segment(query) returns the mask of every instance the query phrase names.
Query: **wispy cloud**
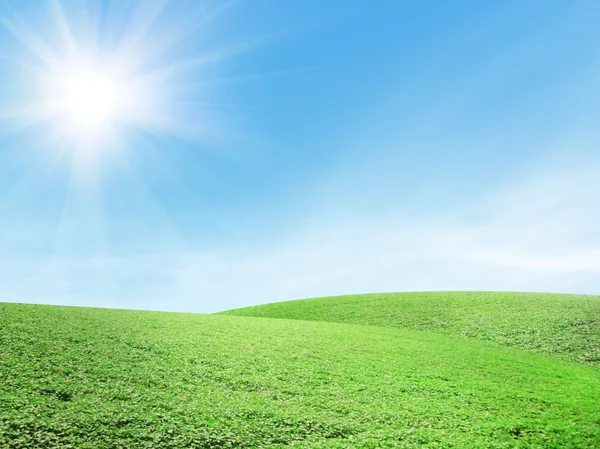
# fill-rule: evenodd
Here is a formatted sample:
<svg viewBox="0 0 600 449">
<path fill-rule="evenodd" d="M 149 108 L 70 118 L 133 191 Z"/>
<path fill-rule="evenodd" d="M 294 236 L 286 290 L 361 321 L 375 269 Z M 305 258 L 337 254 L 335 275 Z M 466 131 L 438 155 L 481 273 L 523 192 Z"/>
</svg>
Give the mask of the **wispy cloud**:
<svg viewBox="0 0 600 449">
<path fill-rule="evenodd" d="M 384 291 L 467 289 L 600 293 L 600 232 L 597 225 L 600 219 L 600 166 L 587 166 L 567 171 L 551 169 L 538 172 L 490 193 L 476 204 L 447 216 L 434 217 L 424 222 L 410 222 L 389 217 L 379 217 L 371 222 L 329 220 L 288 235 L 284 240 L 258 250 L 254 248 L 221 248 L 205 252 L 178 253 L 118 258 L 101 258 L 79 261 L 55 259 L 51 261 L 30 260 L 12 261 L 10 270 L 5 266 L 3 284 L 14 287 L 12 300 L 77 304 L 84 295 L 88 305 L 92 299 L 96 305 L 207 312 L 264 302 L 315 296 Z"/>
<path fill-rule="evenodd" d="M 183 256 L 171 273 L 171 284 L 190 300 L 189 306 L 210 310 L 260 302 L 312 296 L 377 291 L 458 289 L 523 290 L 600 293 L 600 282 L 594 281 L 600 273 L 600 234 L 597 227 L 600 213 L 600 185 L 600 167 L 593 166 L 567 172 L 549 170 L 491 193 L 477 205 L 448 216 L 435 217 L 425 222 L 399 221 L 389 218 L 363 224 L 357 221 L 332 222 L 312 228 L 311 232 L 290 236 L 287 241 L 260 254 L 249 257 L 234 253 Z"/>
</svg>

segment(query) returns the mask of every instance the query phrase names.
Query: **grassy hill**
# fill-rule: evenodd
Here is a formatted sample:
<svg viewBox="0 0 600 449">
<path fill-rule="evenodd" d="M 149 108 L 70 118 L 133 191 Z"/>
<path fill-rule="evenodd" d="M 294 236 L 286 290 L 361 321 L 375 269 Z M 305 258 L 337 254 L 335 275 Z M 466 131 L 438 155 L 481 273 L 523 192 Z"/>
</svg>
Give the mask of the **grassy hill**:
<svg viewBox="0 0 600 449">
<path fill-rule="evenodd" d="M 418 293 L 399 293 L 373 294 L 319 298 L 275 303 L 222 312 L 230 315 L 293 319 L 367 325 L 429 331 L 460 337 L 490 341 L 505 346 L 510 346 L 558 356 L 582 363 L 600 366 L 600 296 L 529 293 L 483 292 L 422 292 Z"/>
<path fill-rule="evenodd" d="M 538 447 L 587 448 L 600 447 L 600 374 L 597 369 L 529 352 L 444 335 L 402 329 L 261 318 L 7 304 L 0 303 L 0 448 L 347 448 L 474 447 L 487 448 Z"/>
</svg>

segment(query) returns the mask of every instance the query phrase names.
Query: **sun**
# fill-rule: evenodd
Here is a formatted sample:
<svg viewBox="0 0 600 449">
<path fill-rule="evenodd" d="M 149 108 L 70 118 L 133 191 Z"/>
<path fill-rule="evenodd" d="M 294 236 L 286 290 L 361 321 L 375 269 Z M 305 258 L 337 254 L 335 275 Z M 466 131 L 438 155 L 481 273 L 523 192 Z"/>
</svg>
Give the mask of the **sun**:
<svg viewBox="0 0 600 449">
<path fill-rule="evenodd" d="M 47 119 L 54 123 L 54 127 L 61 138 L 79 149 L 97 149 L 104 146 L 119 133 L 119 129 L 130 126 L 143 115 L 143 99 L 151 98 L 151 92 L 141 91 L 142 82 L 136 82 L 136 77 L 124 71 L 109 58 L 105 60 L 88 55 L 77 58 L 55 60 L 42 74 L 42 109 Z"/>
<path fill-rule="evenodd" d="M 48 0 L 41 9 L 32 9 L 31 17 L 19 16 L 0 18 L 0 32 L 5 30 L 15 52 L 10 59 L 15 78 L 14 83 L 6 82 L 4 86 L 14 85 L 15 94 L 6 106 L 0 102 L 0 117 L 16 121 L 23 128 L 35 125 L 40 151 L 54 152 L 68 161 L 70 155 L 97 155 L 102 157 L 83 158 L 100 162 L 123 150 L 136 151 L 133 147 L 150 147 L 158 136 L 175 140 L 203 141 L 214 134 L 210 102 L 214 89 L 219 83 L 217 64 L 249 48 L 250 44 L 242 42 L 222 47 L 208 47 L 201 38 L 207 25 L 218 16 L 219 8 L 211 6 L 193 8 L 179 17 L 168 1 L 153 0 L 117 9 L 118 0 L 105 16 L 88 2 L 81 8 L 67 8 L 67 0 Z M 161 25 L 162 14 L 169 18 L 167 27 Z"/>
<path fill-rule="evenodd" d="M 75 127 L 94 128 L 106 126 L 119 117 L 120 102 L 123 98 L 120 87 L 116 81 L 110 74 L 91 69 L 84 68 L 68 74 L 64 79 L 56 80 L 58 85 L 56 86 L 57 104 L 60 114 Z"/>
</svg>

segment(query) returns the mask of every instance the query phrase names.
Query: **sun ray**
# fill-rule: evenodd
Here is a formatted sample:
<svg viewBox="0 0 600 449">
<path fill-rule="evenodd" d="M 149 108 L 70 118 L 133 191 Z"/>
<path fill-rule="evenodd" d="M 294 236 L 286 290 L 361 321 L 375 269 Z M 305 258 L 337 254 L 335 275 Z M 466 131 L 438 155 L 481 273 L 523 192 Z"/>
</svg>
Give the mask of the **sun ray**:
<svg viewBox="0 0 600 449">
<path fill-rule="evenodd" d="M 244 53 L 261 45 L 269 38 L 265 36 L 233 44 L 225 47 L 210 51 L 205 52 L 195 57 L 163 65 L 157 69 L 148 72 L 143 78 L 148 82 L 153 83 L 157 83 L 170 78 L 214 64 L 221 62 L 219 61 L 227 60 L 237 55 Z"/>
<path fill-rule="evenodd" d="M 2 128 L 10 131 L 15 146 L 4 150 L 6 162 L 0 169 L 12 171 L 10 176 L 18 178 L 10 195 L 15 212 L 21 208 L 34 209 L 31 198 L 45 196 L 44 185 L 60 186 L 53 212 L 56 216 L 53 250 L 67 254 L 82 250 L 99 255 L 107 244 L 105 236 L 120 218 L 109 212 L 113 200 L 149 209 L 155 220 L 147 224 L 133 215 L 130 232 L 139 226 L 151 226 L 157 232 L 167 233 L 171 242 L 179 238 L 176 224 L 144 169 L 150 164 L 163 171 L 171 167 L 170 176 L 177 178 L 178 162 L 172 158 L 174 148 L 189 156 L 200 149 L 215 148 L 232 134 L 223 128 L 212 102 L 217 81 L 225 72 L 223 62 L 263 44 L 266 39 L 261 37 L 231 43 L 218 40 L 217 20 L 234 1 L 186 3 L 185 13 L 171 0 L 80 2 L 76 0 L 30 1 L 23 9 L 2 5 L 0 30 L 9 45 L 2 49 L 2 75 L 13 82 L 0 87 L 0 119 Z M 121 197 L 120 187 L 128 189 Z M 12 160 L 17 168 L 9 169 Z"/>
<path fill-rule="evenodd" d="M 120 55 L 124 58 L 128 58 L 138 50 L 145 37 L 149 34 L 149 31 L 166 6 L 167 0 L 152 0 L 154 1 L 143 2 L 138 5 L 134 11 L 131 18 L 128 23 L 128 32 L 120 44 L 117 53 L 117 61 Z"/>
<path fill-rule="evenodd" d="M 54 128 L 53 136 L 57 140 L 75 146 L 103 145 L 102 136 L 113 134 L 127 127 L 142 129 L 155 128 L 159 131 L 185 135 L 197 134 L 199 127 L 186 122 L 177 111 L 177 96 L 182 94 L 181 88 L 187 81 L 182 78 L 193 72 L 241 53 L 257 45 L 258 39 L 231 45 L 218 50 L 207 51 L 187 57 L 184 61 L 164 60 L 163 54 L 183 40 L 202 24 L 211 22 L 232 3 L 199 7 L 179 21 L 178 26 L 157 32 L 157 20 L 165 11 L 168 2 L 161 0 L 145 2 L 133 9 L 125 34 L 116 38 L 114 49 L 107 49 L 79 36 L 71 24 L 74 19 L 60 0 L 48 0 L 47 10 L 58 39 L 46 37 L 21 17 L 13 14 L 10 20 L 4 20 L 4 27 L 38 60 L 36 64 L 26 63 L 36 88 L 46 93 L 34 103 L 26 102 L 24 106 L 5 109 L 2 116 L 20 118 L 25 123 L 32 124 L 47 120 Z M 160 42 L 150 42 L 157 45 L 148 45 L 147 38 L 152 34 L 159 36 Z M 197 20 L 198 10 L 203 12 L 202 20 Z M 160 63 L 153 62 L 157 57 Z"/>
<path fill-rule="evenodd" d="M 63 7 L 59 0 L 49 0 L 49 5 L 54 23 L 56 27 L 61 43 L 64 47 L 67 58 L 73 58 L 77 56 L 77 50 L 74 37 Z"/>
<path fill-rule="evenodd" d="M 5 29 L 23 45 L 23 47 L 36 57 L 45 65 L 49 65 L 56 64 L 58 60 L 55 50 L 46 42 L 32 26 L 19 15 L 13 12 L 13 20 L 6 19 L 0 20 L 0 25 Z"/>
<path fill-rule="evenodd" d="M 61 239 L 65 239 L 71 226 L 77 225 L 69 217 L 80 213 L 101 221 L 102 213 L 91 209 L 102 208 L 101 194 L 103 189 L 101 173 L 125 169 L 123 176 L 136 178 L 140 184 L 145 178 L 133 172 L 134 166 L 119 167 L 116 161 L 129 154 L 142 158 L 152 152 L 164 167 L 169 164 L 169 151 L 154 147 L 168 141 L 171 146 L 193 141 L 198 144 L 184 150 L 195 151 L 199 146 L 213 148 L 230 134 L 221 128 L 213 104 L 214 88 L 223 72 L 217 69 L 226 61 L 263 44 L 269 38 L 264 36 L 221 45 L 213 38 L 201 39 L 213 31 L 212 24 L 233 2 L 195 4 L 187 14 L 171 14 L 168 10 L 171 1 L 153 0 L 145 2 L 108 2 L 105 9 L 89 11 L 90 4 L 64 0 L 45 0 L 46 8 L 33 7 L 26 13 L 5 15 L 0 27 L 22 51 L 20 55 L 15 51 L 2 56 L 11 68 L 20 88 L 0 103 L 0 120 L 10 121 L 12 130 L 36 129 L 27 139 L 38 144 L 29 146 L 28 152 L 44 167 L 42 176 L 68 175 L 68 200 L 65 204 Z M 136 191 L 143 192 L 147 203 L 152 202 L 152 190 L 138 186 Z M 39 166 L 25 183 L 39 183 Z M 90 205 L 79 209 L 77 201 L 86 202 Z M 161 209 L 160 202 L 155 202 L 153 208 Z M 93 193 L 86 199 L 87 190 Z"/>
</svg>

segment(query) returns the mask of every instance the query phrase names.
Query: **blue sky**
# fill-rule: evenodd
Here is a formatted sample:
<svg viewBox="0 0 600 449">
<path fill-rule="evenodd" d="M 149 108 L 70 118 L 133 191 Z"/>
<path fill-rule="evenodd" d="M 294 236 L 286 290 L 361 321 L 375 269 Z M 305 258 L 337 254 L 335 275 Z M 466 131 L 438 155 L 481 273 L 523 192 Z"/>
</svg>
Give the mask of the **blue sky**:
<svg viewBox="0 0 600 449">
<path fill-rule="evenodd" d="M 21 0 L 2 2 L 0 12 L 0 300 L 7 301 L 206 312 L 266 302 L 313 296 L 385 291 L 468 289 L 574 292 L 600 294 L 600 139 L 598 128 L 600 96 L 600 4 L 592 1 L 415 1 L 259 0 L 234 2 Z M 119 99 L 135 91 L 135 102 L 111 104 L 112 116 L 91 128 L 72 117 L 83 112 L 64 100 L 64 84 L 81 61 L 104 74 L 127 68 L 126 84 L 119 86 Z M 84 98 L 88 111 L 100 97 Z"/>
</svg>

